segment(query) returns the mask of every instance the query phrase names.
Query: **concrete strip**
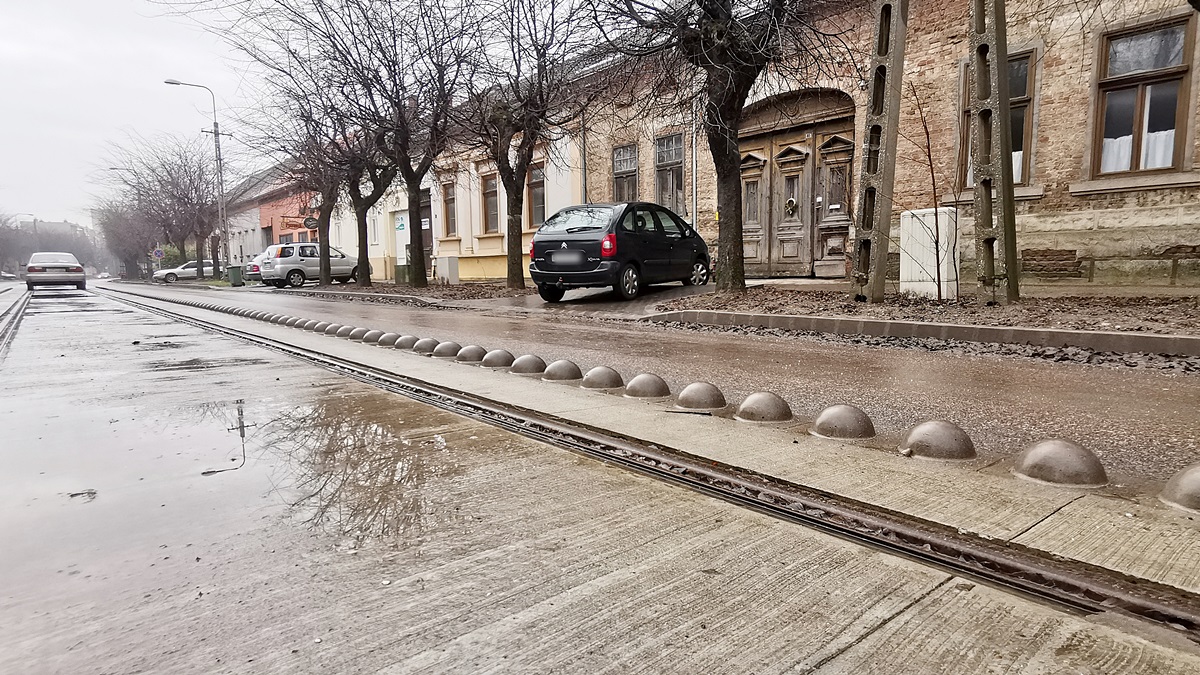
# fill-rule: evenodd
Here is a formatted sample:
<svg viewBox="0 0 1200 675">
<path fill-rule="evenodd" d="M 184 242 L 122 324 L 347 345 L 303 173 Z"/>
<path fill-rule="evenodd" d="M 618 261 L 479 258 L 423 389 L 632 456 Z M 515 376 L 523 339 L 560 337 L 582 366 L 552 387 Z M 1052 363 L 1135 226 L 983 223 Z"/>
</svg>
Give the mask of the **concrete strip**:
<svg viewBox="0 0 1200 675">
<path fill-rule="evenodd" d="M 1200 657 L 1193 647 L 1178 650 L 1117 629 L 1039 606 L 1021 607 L 1023 603 L 1007 593 L 956 578 L 831 660 L 799 663 L 796 671 L 826 674 L 891 675 L 898 673 L 954 673 L 958 675 L 1004 673 L 1131 673 L 1162 675 L 1200 672 Z M 1021 649 L 995 646 L 1021 644 Z"/>
<path fill-rule="evenodd" d="M 1086 496 L 1063 508 L 1013 541 L 1043 550 L 1051 550 L 1060 555 L 1123 572 L 1138 577 L 1156 580 L 1200 594 L 1200 518 L 1186 514 L 1129 503 L 1122 506 L 1102 497 Z"/>
<path fill-rule="evenodd" d="M 906 458 L 846 443 L 803 435 L 794 428 L 752 425 L 717 417 L 667 414 L 664 404 L 649 403 L 497 372 L 344 341 L 327 340 L 320 336 L 219 313 L 206 312 L 143 296 L 147 303 L 298 346 L 482 396 L 496 401 L 544 411 L 558 410 L 559 417 L 759 472 L 987 537 L 1010 539 L 1037 525 L 1081 495 L 1080 491 L 1051 487 L 973 471 L 968 468 Z M 1170 584 L 1188 578 L 1194 563 L 1164 549 L 1165 559 L 1144 565 L 1148 579 Z M 1095 496 L 1100 506 L 1093 514 L 1083 510 L 1075 521 L 1079 532 L 1087 532 L 1108 514 L 1128 511 L 1128 501 Z M 1071 559 L 1071 553 L 1058 550 L 1059 540 L 1050 537 L 1044 542 L 1033 540 L 1028 545 Z M 1147 521 L 1149 538 L 1159 530 L 1159 521 Z M 1102 558 L 1094 563 L 1107 566 Z"/>
<path fill-rule="evenodd" d="M 1200 357 L 1200 336 L 1092 331 L 1079 331 L 1058 329 L 933 323 L 839 317 L 756 314 L 702 310 L 685 310 L 650 315 L 641 320 L 655 322 L 677 322 L 719 326 L 748 326 L 845 335 L 862 335 L 905 338 L 932 338 L 973 342 L 1016 344 L 1051 347 L 1081 347 L 1101 352 L 1162 354 Z"/>
</svg>

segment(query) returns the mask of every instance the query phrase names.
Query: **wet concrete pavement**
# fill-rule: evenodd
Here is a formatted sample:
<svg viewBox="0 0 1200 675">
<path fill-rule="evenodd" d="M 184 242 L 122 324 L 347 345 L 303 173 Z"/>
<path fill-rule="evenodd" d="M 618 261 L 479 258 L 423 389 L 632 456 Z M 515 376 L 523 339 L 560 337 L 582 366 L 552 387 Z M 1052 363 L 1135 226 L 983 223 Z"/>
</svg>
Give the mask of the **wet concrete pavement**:
<svg viewBox="0 0 1200 675">
<path fill-rule="evenodd" d="M 537 353 L 547 360 L 569 358 L 585 369 L 598 364 L 614 367 L 627 378 L 646 370 L 663 376 L 676 391 L 690 382 L 705 380 L 718 384 L 732 401 L 761 389 L 784 395 L 798 416 L 811 419 L 827 405 L 855 403 L 872 415 L 885 443 L 895 439 L 908 427 L 928 419 L 949 419 L 968 430 L 983 456 L 1007 457 L 1046 437 L 1070 438 L 1094 450 L 1119 481 L 1163 480 L 1200 457 L 1200 382 L 1195 376 L 1041 361 L 990 355 L 975 355 L 850 344 L 803 337 L 786 338 L 677 329 L 626 321 L 611 321 L 547 314 L 514 317 L 506 312 L 433 309 L 322 300 L 269 292 L 206 291 L 189 289 L 122 286 L 164 297 L 203 297 L 229 304 L 275 311 L 510 350 L 513 354 Z"/>
<path fill-rule="evenodd" d="M 1102 616 L 1088 620 L 557 450 L 261 350 L 85 293 L 38 292 L 0 368 L 6 386 L 0 414 L 0 536 L 2 673 L 714 672 L 1196 672 L 1200 655 L 1154 632 L 1136 636 Z"/>
</svg>

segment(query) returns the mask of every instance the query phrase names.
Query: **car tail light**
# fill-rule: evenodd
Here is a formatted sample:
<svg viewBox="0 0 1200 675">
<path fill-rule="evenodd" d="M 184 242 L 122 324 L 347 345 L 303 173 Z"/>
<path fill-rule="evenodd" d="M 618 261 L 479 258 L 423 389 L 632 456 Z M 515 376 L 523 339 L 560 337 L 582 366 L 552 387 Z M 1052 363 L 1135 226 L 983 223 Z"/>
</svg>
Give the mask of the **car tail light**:
<svg viewBox="0 0 1200 675">
<path fill-rule="evenodd" d="M 41 267 L 31 266 L 27 267 L 27 272 L 32 273 L 39 272 L 43 272 L 46 270 Z"/>
<path fill-rule="evenodd" d="M 530 245 L 529 254 L 531 261 L 533 260 L 535 253 L 535 246 L 533 241 L 531 241 Z"/>
<path fill-rule="evenodd" d="M 615 233 L 609 233 L 604 236 L 601 243 L 601 254 L 602 258 L 611 258 L 616 256 L 616 237 Z"/>
<path fill-rule="evenodd" d="M 76 266 L 77 267 L 72 267 L 68 268 L 68 272 L 82 273 L 84 271 L 82 267 Z"/>
</svg>

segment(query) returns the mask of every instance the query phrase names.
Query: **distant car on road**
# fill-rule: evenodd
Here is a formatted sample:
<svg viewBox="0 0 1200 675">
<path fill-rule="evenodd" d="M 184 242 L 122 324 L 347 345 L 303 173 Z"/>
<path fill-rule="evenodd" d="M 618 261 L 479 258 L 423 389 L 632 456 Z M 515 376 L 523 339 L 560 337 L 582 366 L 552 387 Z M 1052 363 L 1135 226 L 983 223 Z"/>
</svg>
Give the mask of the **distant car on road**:
<svg viewBox="0 0 1200 675">
<path fill-rule="evenodd" d="M 259 272 L 264 283 L 279 288 L 286 286 L 298 287 L 303 285 L 306 281 L 319 279 L 320 273 L 319 247 L 317 243 L 275 244 L 267 248 L 260 263 Z M 331 275 L 334 281 L 346 283 L 356 278 L 358 270 L 354 259 L 348 257 L 340 251 L 331 247 L 330 252 Z"/>
<path fill-rule="evenodd" d="M 8 272 L 4 272 L 0 271 L 0 280 L 14 281 L 18 280 L 18 276 L 14 274 Z"/>
<path fill-rule="evenodd" d="M 111 278 L 111 274 L 107 272 L 102 272 L 98 274 L 97 278 L 100 279 L 107 279 Z"/>
<path fill-rule="evenodd" d="M 72 285 L 81 290 L 86 289 L 86 277 L 83 267 L 73 254 L 62 252 L 39 252 L 32 254 L 26 267 L 24 275 L 28 290 L 32 291 L 37 286 L 61 286 Z"/>
<path fill-rule="evenodd" d="M 152 281 L 159 281 L 167 283 L 173 283 L 178 280 L 183 279 L 196 279 L 198 265 L 196 261 L 191 261 L 179 267 L 155 271 L 152 277 Z M 214 274 L 214 268 L 207 260 L 203 267 L 205 278 L 211 278 Z"/>
<path fill-rule="evenodd" d="M 243 278 L 248 281 L 257 281 L 262 282 L 261 267 L 262 260 L 266 257 L 267 253 L 263 252 L 252 257 L 250 261 L 246 263 L 244 271 Z"/>
<path fill-rule="evenodd" d="M 545 221 L 534 235 L 531 243 L 529 271 L 541 297 L 548 302 L 560 302 L 566 290 L 571 288 L 612 286 L 622 298 L 631 299 L 637 296 L 645 285 L 681 280 L 685 285 L 706 285 L 711 275 L 711 260 L 705 241 L 675 213 L 657 204 L 640 203 L 592 204 L 569 207 L 558 212 Z"/>
</svg>

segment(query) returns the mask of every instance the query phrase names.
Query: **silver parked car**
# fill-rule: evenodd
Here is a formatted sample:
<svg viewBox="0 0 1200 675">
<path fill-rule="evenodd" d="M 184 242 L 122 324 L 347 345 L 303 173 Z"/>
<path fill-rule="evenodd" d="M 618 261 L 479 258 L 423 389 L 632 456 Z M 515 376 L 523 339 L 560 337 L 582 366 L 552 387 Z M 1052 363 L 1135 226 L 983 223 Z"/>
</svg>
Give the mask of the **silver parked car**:
<svg viewBox="0 0 1200 675">
<path fill-rule="evenodd" d="M 39 252 L 31 255 L 25 271 L 25 279 L 28 290 L 32 291 L 37 286 L 57 286 L 72 285 L 81 290 L 86 289 L 86 277 L 83 267 L 73 254 L 62 252 Z"/>
<path fill-rule="evenodd" d="M 260 272 L 263 283 L 282 289 L 285 285 L 295 287 L 302 286 L 306 281 L 319 279 L 320 273 L 319 247 L 318 243 L 294 243 L 292 244 L 278 244 L 268 247 L 260 264 Z M 330 252 L 331 273 L 334 280 L 342 283 L 346 283 L 356 278 L 357 272 L 356 260 L 348 257 L 340 251 L 331 247 Z"/>
<path fill-rule="evenodd" d="M 180 279 L 197 279 L 197 261 L 191 261 L 179 267 L 155 271 L 152 277 L 153 281 L 172 283 Z M 206 261 L 203 268 L 206 279 L 214 277 L 214 269 L 210 261 Z"/>
</svg>

